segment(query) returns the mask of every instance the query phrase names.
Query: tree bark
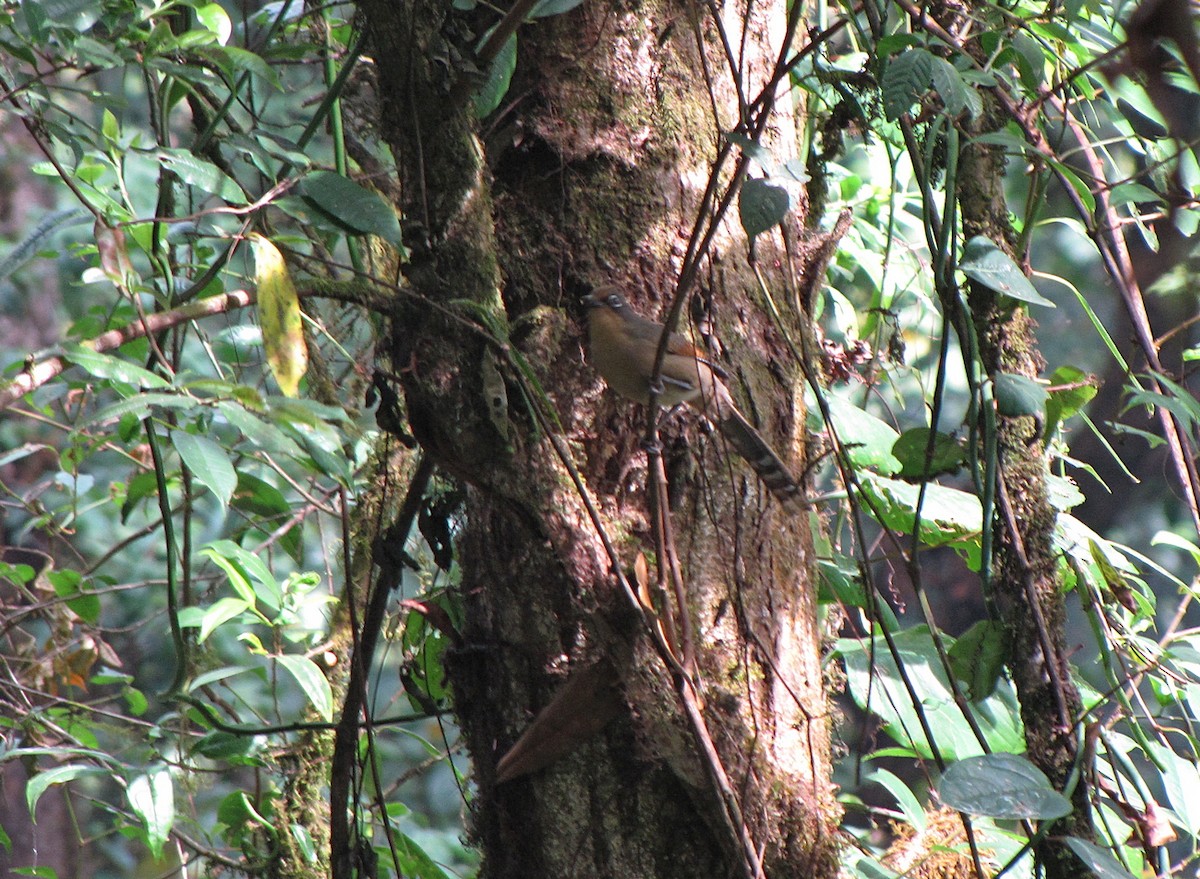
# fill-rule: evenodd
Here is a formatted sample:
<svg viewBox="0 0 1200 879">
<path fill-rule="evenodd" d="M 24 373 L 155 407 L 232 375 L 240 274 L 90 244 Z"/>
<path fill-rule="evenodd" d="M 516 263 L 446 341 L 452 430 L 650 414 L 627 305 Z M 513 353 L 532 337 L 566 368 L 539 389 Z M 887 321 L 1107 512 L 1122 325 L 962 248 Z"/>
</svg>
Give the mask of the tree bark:
<svg viewBox="0 0 1200 879">
<path fill-rule="evenodd" d="M 808 517 L 789 517 L 693 416 L 667 419 L 662 438 L 674 477 L 674 542 L 655 549 L 647 457 L 638 444 L 646 414 L 606 392 L 583 358 L 580 294 L 598 283 L 618 283 L 641 313 L 659 315 L 686 264 L 701 268 L 698 287 L 712 311 L 738 403 L 799 472 L 803 451 L 798 369 L 788 363 L 780 333 L 753 299 L 746 243 L 727 221 L 719 227 L 703 263 L 685 260 L 691 230 L 714 209 L 702 196 L 711 173 L 720 173 L 718 193 L 731 183 L 730 162 L 716 172 L 720 132 L 740 121 L 720 42 L 703 7 L 591 3 L 521 29 L 518 69 L 501 109 L 478 129 L 455 60 L 470 56 L 488 20 L 436 3 L 362 2 L 375 67 L 385 138 L 395 156 L 410 247 L 388 343 L 413 434 L 442 471 L 467 486 L 465 525 L 459 542 L 464 643 L 448 661 L 456 711 L 473 759 L 472 831 L 489 877 L 768 875 L 834 876 L 837 811 L 832 794 Z M 683 570 L 684 617 L 695 634 L 695 687 L 689 684 L 620 586 L 601 532 L 625 573 L 641 552 L 665 564 L 672 545 Z M 593 700 L 574 711 L 615 716 L 591 739 L 573 741 L 545 767 L 499 783 L 495 764 L 570 681 Z M 762 88 L 778 53 L 784 4 L 756 4 L 744 42 L 744 94 Z M 786 111 L 772 115 L 766 141 L 785 153 L 794 122 Z M 759 247 L 781 266 L 767 277 L 778 283 L 788 263 L 764 241 Z M 575 468 L 598 512 L 591 517 L 568 467 Z M 723 24 L 736 28 L 745 7 L 730 5 Z M 682 658 L 682 624 L 673 636 Z"/>
</svg>

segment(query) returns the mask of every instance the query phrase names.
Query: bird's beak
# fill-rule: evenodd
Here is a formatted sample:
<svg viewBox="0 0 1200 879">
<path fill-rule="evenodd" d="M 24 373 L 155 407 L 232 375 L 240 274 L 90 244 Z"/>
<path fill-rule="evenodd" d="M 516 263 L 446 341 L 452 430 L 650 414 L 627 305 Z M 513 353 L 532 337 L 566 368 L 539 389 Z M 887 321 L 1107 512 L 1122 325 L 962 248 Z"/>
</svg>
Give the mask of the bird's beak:
<svg viewBox="0 0 1200 879">
<path fill-rule="evenodd" d="M 603 303 L 603 301 L 595 296 L 594 293 L 588 293 L 582 297 L 581 301 L 586 310 L 588 309 L 600 307 Z"/>
</svg>

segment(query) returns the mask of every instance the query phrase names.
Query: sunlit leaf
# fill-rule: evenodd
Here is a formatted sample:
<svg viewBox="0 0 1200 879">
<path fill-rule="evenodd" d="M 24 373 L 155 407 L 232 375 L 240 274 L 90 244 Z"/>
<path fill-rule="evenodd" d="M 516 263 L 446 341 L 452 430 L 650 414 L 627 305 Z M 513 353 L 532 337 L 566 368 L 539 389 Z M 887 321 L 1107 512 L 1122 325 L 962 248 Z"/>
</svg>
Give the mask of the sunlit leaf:
<svg viewBox="0 0 1200 879">
<path fill-rule="evenodd" d="M 1071 813 L 1072 807 L 1068 799 L 1053 788 L 1044 773 L 1023 757 L 1008 753 L 996 753 L 967 758 L 948 766 L 938 786 L 938 794 L 942 801 L 953 809 L 970 814 L 1013 820 L 1060 818 Z"/>
<path fill-rule="evenodd" d="M 146 842 L 155 858 L 159 858 L 174 823 L 175 813 L 173 784 L 170 772 L 166 767 L 158 767 L 130 781 L 127 793 L 130 806 L 141 820 L 146 832 Z"/>
<path fill-rule="evenodd" d="M 299 299 L 282 254 L 269 240 L 255 232 L 251 237 L 255 254 L 258 314 L 262 329 L 267 361 L 283 393 L 291 398 L 297 395 L 300 381 L 307 371 L 308 359 L 307 347 L 304 337 Z"/>
<path fill-rule="evenodd" d="M 1055 304 L 1038 293 L 1024 273 L 1008 254 L 987 237 L 977 235 L 969 240 L 964 249 L 958 268 L 971 279 L 999 293 L 1024 302 L 1054 308 Z"/>
</svg>

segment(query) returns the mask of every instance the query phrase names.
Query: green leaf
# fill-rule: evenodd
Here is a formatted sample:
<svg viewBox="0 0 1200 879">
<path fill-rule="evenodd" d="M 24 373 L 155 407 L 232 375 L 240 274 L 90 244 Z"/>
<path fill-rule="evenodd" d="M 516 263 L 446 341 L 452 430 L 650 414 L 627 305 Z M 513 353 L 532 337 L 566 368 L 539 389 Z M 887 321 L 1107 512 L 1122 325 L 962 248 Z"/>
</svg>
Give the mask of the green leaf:
<svg viewBox="0 0 1200 879">
<path fill-rule="evenodd" d="M 921 509 L 921 543 L 931 547 L 949 545 L 961 552 L 971 570 L 979 570 L 982 510 L 979 498 L 965 492 L 935 484 L 926 484 L 924 488 L 924 499 Z M 912 534 L 918 500 L 921 496 L 921 486 L 867 473 L 860 481 L 860 487 L 867 502 L 865 508 L 873 517 L 877 512 L 885 526 L 901 533 Z"/>
<path fill-rule="evenodd" d="M 273 485 L 243 470 L 238 471 L 238 483 L 230 504 L 233 509 L 250 514 L 247 518 L 247 525 L 235 531 L 234 538 L 240 540 L 245 533 L 255 530 L 270 534 L 291 515 L 291 507 L 282 492 Z M 302 561 L 303 539 L 303 528 L 293 527 L 277 535 L 281 547 L 298 563 Z"/>
<path fill-rule="evenodd" d="M 1049 378 L 1048 398 L 1046 402 L 1045 411 L 1046 424 L 1045 435 L 1047 439 L 1056 431 L 1059 425 L 1078 414 L 1090 400 L 1094 398 L 1098 391 L 1096 378 L 1073 366 L 1061 366 L 1053 372 Z"/>
<path fill-rule="evenodd" d="M 157 157 L 164 166 L 175 174 L 186 184 L 215 195 L 235 205 L 244 205 L 247 200 L 239 186 L 227 175 L 209 161 L 199 158 L 186 149 L 159 149 Z"/>
<path fill-rule="evenodd" d="M 934 56 L 931 60 L 931 75 L 934 88 L 938 93 L 950 116 L 956 117 L 966 111 L 971 119 L 982 113 L 982 100 L 977 92 L 964 81 L 959 71 L 947 60 Z"/>
<path fill-rule="evenodd" d="M 1053 308 L 1055 304 L 1038 293 L 1029 280 L 1010 256 L 991 240 L 978 234 L 967 242 L 958 268 L 971 279 L 998 293 L 1030 304 L 1041 305 Z"/>
<path fill-rule="evenodd" d="M 892 453 L 899 435 L 890 425 L 843 399 L 830 396 L 827 401 L 830 415 L 837 438 L 845 449 L 851 465 L 857 468 L 867 468 L 886 475 L 896 474 L 903 465 Z"/>
<path fill-rule="evenodd" d="M 979 701 L 993 694 L 1001 679 L 1007 654 L 1008 640 L 1004 625 L 992 620 L 980 620 L 975 623 L 955 641 L 948 652 L 952 668 L 957 679 L 967 685 L 969 697 L 974 701 Z"/>
<path fill-rule="evenodd" d="M 542 18 L 564 14 L 582 4 L 583 0 L 540 0 L 529 14 L 530 19 Z"/>
<path fill-rule="evenodd" d="M 792 205 L 791 195 L 786 188 L 775 184 L 764 178 L 749 178 L 744 183 L 739 198 L 739 213 L 741 224 L 750 239 L 775 227 L 785 218 Z"/>
<path fill-rule="evenodd" d="M 98 378 L 112 380 L 142 388 L 164 389 L 170 387 L 170 383 L 160 376 L 132 363 L 104 353 L 100 353 L 82 345 L 69 343 L 64 346 L 64 354 L 67 360 Z"/>
<path fill-rule="evenodd" d="M 934 57 L 928 50 L 919 47 L 907 50 L 888 59 L 883 75 L 881 87 L 886 118 L 890 121 L 894 121 L 907 112 L 930 87 Z"/>
<path fill-rule="evenodd" d="M 932 431 L 927 426 L 906 430 L 896 440 L 891 449 L 892 456 L 900 462 L 899 476 L 904 479 L 919 480 L 959 470 L 965 460 L 965 452 L 961 442 L 944 433 Z M 932 434 L 932 454 L 929 448 Z M 925 461 L 929 454 L 928 467 Z"/>
<path fill-rule="evenodd" d="M 252 604 L 260 600 L 277 610 L 283 601 L 281 588 L 265 562 L 257 555 L 229 540 L 218 540 L 207 545 L 201 552 L 225 570 L 238 594 Z M 247 575 L 259 585 L 255 588 L 246 580 Z"/>
<path fill-rule="evenodd" d="M 1069 800 L 1053 788 L 1044 773 L 1025 758 L 1009 753 L 995 753 L 964 759 L 948 767 L 938 786 L 939 796 L 944 803 L 957 811 L 996 818 L 1014 820 L 1040 819 L 1045 820 L 1061 818 L 1071 813 L 1072 806 Z"/>
<path fill-rule="evenodd" d="M 110 405 L 94 413 L 80 424 L 80 429 L 119 420 L 126 415 L 132 415 L 142 419 L 154 408 L 181 409 L 198 405 L 194 398 L 182 395 L 165 393 L 145 392 L 127 398 Z"/>
<path fill-rule="evenodd" d="M 980 754 L 983 749 L 955 700 L 945 670 L 927 627 L 916 626 L 893 634 L 897 655 L 893 656 L 884 637 L 840 639 L 835 650 L 843 659 L 849 692 L 858 706 L 880 718 L 888 735 L 903 746 L 928 758 L 932 752 L 916 712 L 921 711 L 934 734 L 938 749 L 946 759 L 955 760 Z M 994 750 L 1013 750 L 1025 747 L 1016 694 L 1007 680 L 1001 680 L 994 694 L 975 705 L 975 718 L 990 748 Z M 919 706 L 913 706 L 906 681 L 916 690 Z M 896 661 L 905 669 L 904 677 L 900 673 Z"/>
<path fill-rule="evenodd" d="M 1068 845 L 1092 872 L 1096 879 L 1137 879 L 1124 868 L 1107 850 L 1103 849 L 1088 841 L 1074 837 L 1067 837 L 1066 841 Z"/>
<path fill-rule="evenodd" d="M 268 364 L 282 392 L 289 397 L 296 397 L 300 382 L 308 369 L 308 355 L 298 294 L 283 256 L 271 241 L 257 233 L 250 233 L 255 259 L 255 279 L 258 292 L 257 307 Z"/>
<path fill-rule="evenodd" d="M 205 735 L 193 745 L 193 753 L 214 760 L 224 760 L 245 756 L 254 744 L 253 737 L 219 730 L 215 730 Z"/>
<path fill-rule="evenodd" d="M 919 832 L 923 831 L 927 824 L 925 812 L 909 784 L 889 770 L 879 766 L 872 766 L 863 776 L 863 782 L 881 785 L 895 799 L 903 815 L 905 822 Z"/>
<path fill-rule="evenodd" d="M 67 599 L 67 606 L 85 622 L 95 625 L 99 622 L 101 611 L 100 597 L 83 588 L 83 579 L 79 572 L 72 570 L 50 571 L 46 577 L 53 587 L 57 597 Z"/>
<path fill-rule="evenodd" d="M 515 71 L 517 56 L 517 43 L 516 34 L 512 33 L 505 42 L 491 63 L 486 80 L 474 96 L 474 107 L 477 118 L 483 119 L 498 108 L 509 88 L 512 76 Z M 485 42 L 490 35 L 490 30 L 480 42 Z"/>
<path fill-rule="evenodd" d="M 289 826 L 290 834 L 297 845 L 298 850 L 306 862 L 312 864 L 316 863 L 318 856 L 316 846 L 307 828 L 300 824 L 294 823 Z"/>
<path fill-rule="evenodd" d="M 306 201 L 340 226 L 353 234 L 369 234 L 378 236 L 393 244 L 401 244 L 401 228 L 395 211 L 380 194 L 363 186 L 344 176 L 332 172 L 320 171 L 305 177 L 299 192 Z"/>
<path fill-rule="evenodd" d="M 122 691 L 122 696 L 131 714 L 136 717 L 141 717 L 148 710 L 149 704 L 145 695 L 138 689 L 131 687 L 125 687 Z"/>
<path fill-rule="evenodd" d="M 262 450 L 286 455 L 293 458 L 299 458 L 304 454 L 297 444 L 282 430 L 274 423 L 265 421 L 249 411 L 241 403 L 230 401 L 219 401 L 216 407 L 219 413 L 252 444 Z"/>
<path fill-rule="evenodd" d="M 294 677 L 305 693 L 314 709 L 323 720 L 327 722 L 332 721 L 333 705 L 333 695 L 329 682 L 314 662 L 304 656 L 284 654 L 275 656 L 276 661 Z"/>
<path fill-rule="evenodd" d="M 199 643 L 203 643 L 216 629 L 224 623 L 239 616 L 252 608 L 251 603 L 241 598 L 231 597 L 224 597 L 217 601 L 203 612 L 199 620 L 199 626 L 200 630 L 198 638 Z M 182 625 L 189 625 L 181 614 L 180 621 Z"/>
<path fill-rule="evenodd" d="M 1003 416 L 1013 418 L 1031 415 L 1039 425 L 1044 424 L 1046 416 L 1047 391 L 1044 385 L 1023 375 L 1000 372 L 994 376 L 994 389 L 997 411 Z"/>
<path fill-rule="evenodd" d="M 28 810 L 32 820 L 36 823 L 36 806 L 43 793 L 52 785 L 65 783 L 82 776 L 107 775 L 107 772 L 96 767 L 76 764 L 70 764 L 56 767 L 37 773 L 26 783 L 25 793 Z"/>
<path fill-rule="evenodd" d="M 131 807 L 141 820 L 146 831 L 146 843 L 155 858 L 160 858 L 175 818 L 173 787 L 170 771 L 165 767 L 158 767 L 132 780 L 126 793 Z"/>
<path fill-rule="evenodd" d="M 229 460 L 228 453 L 218 444 L 207 437 L 192 434 L 182 431 L 172 431 L 171 437 L 174 447 L 197 481 L 213 492 L 223 508 L 227 506 L 237 484 L 237 475 Z"/>
<path fill-rule="evenodd" d="M 228 41 L 232 33 L 232 23 L 228 14 L 218 3 L 209 3 L 205 4 L 199 4 L 194 8 L 197 21 L 215 35 L 220 43 L 224 44 Z"/>
</svg>

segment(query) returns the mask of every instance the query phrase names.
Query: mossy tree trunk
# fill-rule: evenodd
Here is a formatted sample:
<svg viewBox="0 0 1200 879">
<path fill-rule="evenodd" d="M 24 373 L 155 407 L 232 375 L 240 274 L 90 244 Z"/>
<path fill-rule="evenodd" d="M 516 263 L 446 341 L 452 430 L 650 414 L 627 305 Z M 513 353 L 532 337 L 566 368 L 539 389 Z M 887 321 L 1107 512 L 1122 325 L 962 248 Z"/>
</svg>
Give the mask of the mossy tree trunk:
<svg viewBox="0 0 1200 879">
<path fill-rule="evenodd" d="M 601 535 L 606 535 L 624 574 L 641 554 L 664 562 L 651 526 L 647 456 L 639 444 L 646 414 L 607 392 L 585 361 L 580 294 L 601 283 L 618 283 L 641 312 L 661 315 L 682 271 L 711 312 L 729 382 L 743 409 L 800 472 L 804 460 L 799 368 L 755 295 L 748 246 L 734 218 L 718 225 L 700 261 L 689 256 L 689 239 L 717 208 L 702 196 L 714 173 L 718 196 L 735 180 L 719 133 L 740 123 L 735 89 L 708 6 L 592 3 L 521 28 L 516 74 L 500 109 L 480 123 L 463 84 L 463 65 L 494 12 L 455 13 L 449 3 L 362 1 L 386 139 L 395 156 L 412 256 L 404 266 L 388 343 L 391 370 L 400 377 L 410 430 L 441 471 L 466 487 L 465 525 L 458 544 L 466 622 L 449 667 L 457 715 L 469 746 L 477 790 L 470 819 L 488 877 L 834 875 L 837 813 L 830 783 L 828 722 L 823 694 L 809 518 L 785 513 L 693 415 L 667 418 L 661 437 L 672 475 L 673 535 L 696 657 L 694 689 L 666 658 L 619 583 Z M 595 736 L 570 741 L 557 760 L 513 780 L 498 782 L 495 765 L 542 709 L 574 682 L 584 698 L 572 713 L 611 719 Z M 783 3 L 755 4 L 743 41 L 738 3 L 721 11 L 731 44 L 744 52 L 740 90 L 751 102 L 775 70 L 787 12 Z M 757 248 L 768 281 L 783 296 L 786 275 L 809 276 L 815 245 L 801 233 L 787 256 L 764 235 Z M 757 107 L 766 143 L 779 155 L 795 154 L 794 120 L 771 91 Z M 567 461 L 597 506 L 590 517 Z M 803 315 L 784 315 L 795 335 Z"/>
</svg>

